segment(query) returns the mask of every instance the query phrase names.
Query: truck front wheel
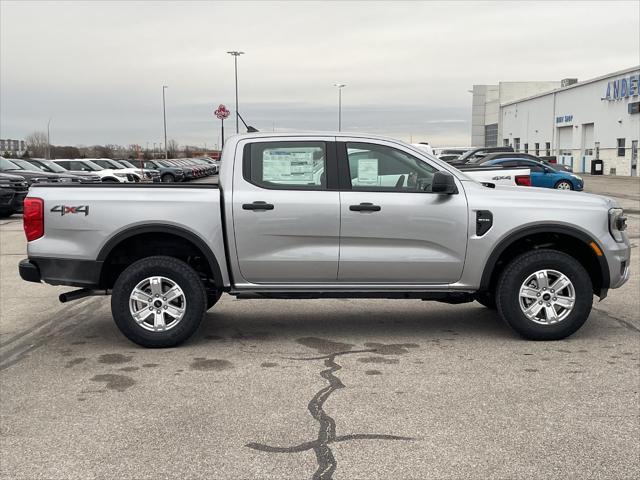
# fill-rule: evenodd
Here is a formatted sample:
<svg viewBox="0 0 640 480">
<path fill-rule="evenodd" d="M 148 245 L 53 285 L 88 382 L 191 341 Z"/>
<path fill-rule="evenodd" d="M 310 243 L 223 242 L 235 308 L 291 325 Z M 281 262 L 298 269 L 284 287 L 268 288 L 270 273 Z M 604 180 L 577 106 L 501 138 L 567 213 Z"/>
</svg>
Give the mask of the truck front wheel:
<svg viewBox="0 0 640 480">
<path fill-rule="evenodd" d="M 197 330 L 203 317 L 207 302 L 204 286 L 195 270 L 181 260 L 165 256 L 153 256 L 135 262 L 123 271 L 117 279 L 112 292 L 111 308 L 115 323 L 123 334 L 133 342 L 145 347 L 153 348 L 172 347 L 185 341 Z"/>
<path fill-rule="evenodd" d="M 497 306 L 501 316 L 515 331 L 525 338 L 533 340 L 558 340 L 569 336 L 578 330 L 585 322 L 590 314 L 593 297 L 592 283 L 589 274 L 576 259 L 562 252 L 546 249 L 541 249 L 520 255 L 511 261 L 500 277 L 496 296 Z"/>
</svg>

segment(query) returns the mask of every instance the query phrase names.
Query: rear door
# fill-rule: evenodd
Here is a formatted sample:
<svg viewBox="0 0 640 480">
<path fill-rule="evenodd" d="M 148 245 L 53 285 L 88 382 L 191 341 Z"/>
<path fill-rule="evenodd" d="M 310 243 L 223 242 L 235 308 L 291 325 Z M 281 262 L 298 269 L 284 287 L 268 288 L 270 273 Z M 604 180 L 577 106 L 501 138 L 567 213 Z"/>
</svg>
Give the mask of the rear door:
<svg viewBox="0 0 640 480">
<path fill-rule="evenodd" d="M 392 142 L 355 139 L 337 143 L 341 186 L 341 221 L 340 256 L 338 280 L 345 283 L 402 284 L 444 284 L 456 282 L 461 277 L 466 252 L 468 215 L 466 198 L 460 182 L 456 181 L 459 190 L 457 194 L 445 195 L 430 193 L 431 181 L 437 167 L 416 156 L 413 151 Z"/>
<path fill-rule="evenodd" d="M 233 198 L 233 217 L 238 266 L 244 280 L 253 283 L 323 283 L 336 281 L 338 268 L 340 216 L 340 202 L 337 188 L 330 190 L 331 183 L 337 181 L 334 137 L 285 138 L 248 140 L 238 144 L 236 155 L 243 159 L 234 165 Z"/>
</svg>

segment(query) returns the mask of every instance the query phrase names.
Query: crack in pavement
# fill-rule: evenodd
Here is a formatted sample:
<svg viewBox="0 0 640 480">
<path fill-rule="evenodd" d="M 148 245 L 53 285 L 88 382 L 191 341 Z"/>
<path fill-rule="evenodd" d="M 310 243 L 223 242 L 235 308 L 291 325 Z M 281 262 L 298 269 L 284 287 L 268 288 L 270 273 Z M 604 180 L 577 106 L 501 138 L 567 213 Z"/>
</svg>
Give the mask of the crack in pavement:
<svg viewBox="0 0 640 480">
<path fill-rule="evenodd" d="M 324 409 L 324 403 L 334 391 L 346 387 L 334 373 L 343 368 L 336 361 L 336 357 L 351 354 L 377 352 L 376 348 L 366 350 L 343 351 L 317 357 L 299 358 L 291 358 L 295 360 L 311 361 L 316 360 L 324 360 L 324 364 L 327 368 L 319 373 L 330 384 L 318 391 L 308 404 L 308 409 L 312 417 L 319 423 L 319 427 L 317 439 L 297 445 L 288 447 L 280 447 L 257 443 L 249 443 L 245 446 L 256 450 L 271 453 L 294 453 L 313 450 L 315 454 L 318 466 L 312 477 L 313 480 L 330 480 L 337 466 L 337 463 L 329 444 L 352 440 L 402 440 L 406 442 L 415 438 L 394 435 L 380 434 L 359 434 L 337 435 L 335 421 Z"/>
</svg>

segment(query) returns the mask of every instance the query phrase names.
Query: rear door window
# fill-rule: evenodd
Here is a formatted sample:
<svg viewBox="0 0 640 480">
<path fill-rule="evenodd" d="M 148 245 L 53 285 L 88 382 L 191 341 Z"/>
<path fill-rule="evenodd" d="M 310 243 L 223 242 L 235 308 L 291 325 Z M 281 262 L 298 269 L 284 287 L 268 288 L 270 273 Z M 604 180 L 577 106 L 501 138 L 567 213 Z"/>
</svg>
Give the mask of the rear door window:
<svg viewBox="0 0 640 480">
<path fill-rule="evenodd" d="M 244 151 L 243 166 L 244 176 L 246 180 L 255 185 L 263 188 L 272 189 L 326 190 L 327 150 L 325 142 L 293 142 L 264 142 L 252 143 L 246 146 Z"/>
</svg>

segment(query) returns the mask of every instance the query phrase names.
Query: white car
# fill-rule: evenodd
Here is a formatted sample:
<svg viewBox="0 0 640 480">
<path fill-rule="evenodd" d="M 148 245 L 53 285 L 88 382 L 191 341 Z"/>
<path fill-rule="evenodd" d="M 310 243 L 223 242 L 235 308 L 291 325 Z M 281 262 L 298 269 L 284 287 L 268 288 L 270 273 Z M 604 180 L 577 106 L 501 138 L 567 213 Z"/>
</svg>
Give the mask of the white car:
<svg viewBox="0 0 640 480">
<path fill-rule="evenodd" d="M 54 162 L 63 168 L 73 173 L 74 172 L 81 173 L 90 172 L 98 175 L 102 182 L 118 182 L 122 183 L 133 182 L 134 180 L 132 175 L 116 170 L 110 169 L 106 169 L 89 160 L 83 159 L 55 159 Z"/>
<path fill-rule="evenodd" d="M 112 169 L 132 176 L 133 181 L 138 182 L 147 182 L 160 181 L 160 175 L 158 170 L 152 170 L 141 168 L 137 168 L 134 166 L 128 166 L 118 161 L 106 158 L 101 158 L 97 159 L 88 159 L 92 162 L 95 163 L 105 169 Z"/>
<path fill-rule="evenodd" d="M 531 169 L 524 167 L 515 167 L 511 168 L 495 166 L 456 166 L 460 171 L 477 182 L 487 186 L 505 185 L 512 186 L 531 186 Z"/>
</svg>

